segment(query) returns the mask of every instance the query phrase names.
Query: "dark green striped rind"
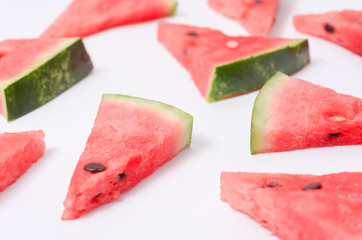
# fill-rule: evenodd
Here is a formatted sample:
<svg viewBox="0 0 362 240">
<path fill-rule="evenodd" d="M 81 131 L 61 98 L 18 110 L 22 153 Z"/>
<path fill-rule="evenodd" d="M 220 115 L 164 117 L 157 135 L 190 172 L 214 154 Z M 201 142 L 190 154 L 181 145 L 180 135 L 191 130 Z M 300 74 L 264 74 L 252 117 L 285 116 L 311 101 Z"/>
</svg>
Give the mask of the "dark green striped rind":
<svg viewBox="0 0 362 240">
<path fill-rule="evenodd" d="M 66 90 L 71 87 L 85 77 L 93 69 L 93 65 L 81 39 L 80 39 L 68 47 L 62 50 L 55 56 L 45 63 L 25 76 L 14 82 L 5 88 L 4 91 L 6 105 L 7 115 L 7 120 L 10 121 L 14 120 L 28 113 L 53 99 Z"/>
<path fill-rule="evenodd" d="M 308 42 L 307 40 L 297 40 L 282 48 L 281 48 L 234 62 L 216 67 L 207 99 L 209 102 L 213 102 L 237 95 L 241 95 L 260 88 L 260 87 L 278 71 L 283 72 L 289 75 L 301 69 L 310 62 Z"/>
</svg>

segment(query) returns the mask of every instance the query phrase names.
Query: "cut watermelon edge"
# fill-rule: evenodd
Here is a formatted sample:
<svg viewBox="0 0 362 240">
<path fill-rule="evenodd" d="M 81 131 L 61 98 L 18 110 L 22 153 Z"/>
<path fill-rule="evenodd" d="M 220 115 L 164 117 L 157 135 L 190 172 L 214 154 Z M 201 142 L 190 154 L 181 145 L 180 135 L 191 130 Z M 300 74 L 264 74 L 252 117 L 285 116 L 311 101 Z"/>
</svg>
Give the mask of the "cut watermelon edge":
<svg viewBox="0 0 362 240">
<path fill-rule="evenodd" d="M 191 143 L 192 130 L 193 124 L 193 116 L 171 105 L 161 102 L 142 98 L 125 95 L 115 94 L 103 94 L 102 99 L 104 100 L 108 100 L 121 101 L 144 106 L 150 107 L 156 111 L 159 111 L 169 116 L 177 118 L 181 122 L 183 126 L 183 132 L 188 133 L 184 137 L 180 145 L 185 146 L 185 148 L 189 147 Z"/>
<path fill-rule="evenodd" d="M 264 120 L 267 112 L 269 108 L 270 103 L 273 98 L 275 91 L 280 85 L 285 80 L 290 76 L 280 72 L 278 72 L 266 82 L 256 97 L 253 109 L 252 115 L 251 126 L 250 149 L 252 155 L 259 153 L 260 147 L 263 143 L 265 129 Z"/>
<path fill-rule="evenodd" d="M 215 66 L 212 75 L 208 89 L 206 93 L 205 99 L 210 103 L 219 101 L 220 100 L 228 99 L 232 97 L 241 95 L 260 89 L 263 85 L 256 86 L 253 89 L 242 92 L 235 93 L 228 96 L 224 96 L 221 98 L 217 98 L 213 97 L 213 90 L 216 89 L 215 84 L 216 80 L 218 76 L 217 72 L 221 70 L 223 72 L 222 68 L 227 67 L 231 65 L 239 65 L 237 64 L 243 65 L 244 63 L 259 57 L 267 56 L 274 53 L 285 50 L 294 49 L 298 59 L 306 60 L 302 64 L 298 64 L 301 66 L 296 67 L 294 71 L 287 74 L 292 74 L 300 70 L 310 63 L 308 40 L 306 39 L 295 39 L 290 42 L 286 45 L 279 48 L 274 49 L 271 51 L 265 51 L 260 53 L 256 55 L 249 56 L 249 57 Z"/>
<path fill-rule="evenodd" d="M 78 41 L 82 39 L 80 38 L 59 38 L 59 43 L 57 43 L 55 48 L 44 56 L 39 60 L 27 69 L 22 72 L 22 73 L 17 75 L 10 79 L 4 81 L 0 83 L 0 88 L 3 89 L 20 79 L 37 69 L 53 58 L 60 53 L 60 52 L 69 47 Z M 60 41 L 63 40 L 65 41 Z"/>
</svg>

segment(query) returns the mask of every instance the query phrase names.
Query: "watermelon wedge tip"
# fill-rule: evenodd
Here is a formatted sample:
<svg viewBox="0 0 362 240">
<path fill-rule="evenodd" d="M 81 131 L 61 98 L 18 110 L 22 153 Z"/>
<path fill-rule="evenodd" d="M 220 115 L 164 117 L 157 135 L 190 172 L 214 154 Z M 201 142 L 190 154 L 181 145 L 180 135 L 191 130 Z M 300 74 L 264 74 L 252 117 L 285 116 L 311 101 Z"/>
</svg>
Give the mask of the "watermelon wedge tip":
<svg viewBox="0 0 362 240">
<path fill-rule="evenodd" d="M 73 0 L 63 13 L 41 34 L 41 37 L 84 37 L 112 28 L 119 26 L 143 22 L 173 15 L 177 6 L 177 2 L 174 0 L 120 0 Z"/>
<path fill-rule="evenodd" d="M 13 133 L 1 133 L 0 136 L 0 192 L 4 191 L 6 188 L 12 184 L 19 178 L 44 154 L 45 150 L 44 133 L 40 130 L 38 131 L 32 131 Z"/>
<path fill-rule="evenodd" d="M 275 15 L 277 10 L 278 4 L 278 0 L 208 0 L 208 4 L 216 11 L 228 17 L 238 20 L 247 31 L 253 36 L 260 36 L 267 37 L 271 28 L 275 21 Z"/>
<path fill-rule="evenodd" d="M 348 10 L 341 11 L 335 11 L 319 14 L 312 14 L 298 15 L 294 17 L 294 24 L 297 30 L 304 33 L 323 38 L 329 41 L 336 43 L 358 55 L 362 57 L 362 11 Z"/>
</svg>

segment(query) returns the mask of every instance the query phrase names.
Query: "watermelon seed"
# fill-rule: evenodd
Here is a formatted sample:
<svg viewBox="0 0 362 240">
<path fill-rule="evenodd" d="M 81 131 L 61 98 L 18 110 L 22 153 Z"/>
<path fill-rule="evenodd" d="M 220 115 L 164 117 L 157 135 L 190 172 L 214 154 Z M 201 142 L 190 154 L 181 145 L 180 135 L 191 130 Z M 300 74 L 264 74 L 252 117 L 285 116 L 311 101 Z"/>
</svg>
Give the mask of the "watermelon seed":
<svg viewBox="0 0 362 240">
<path fill-rule="evenodd" d="M 237 45 L 239 45 L 237 41 L 234 41 L 232 40 L 227 42 L 227 46 L 230 48 L 235 48 L 239 46 Z"/>
<path fill-rule="evenodd" d="M 91 202 L 97 202 L 97 200 L 101 195 L 101 193 L 100 193 L 96 195 L 91 199 Z"/>
<path fill-rule="evenodd" d="M 84 166 L 84 170 L 92 173 L 95 173 L 104 171 L 106 168 L 105 166 L 99 163 L 89 163 Z"/>
<path fill-rule="evenodd" d="M 255 3 L 258 4 L 262 3 L 262 1 L 260 0 L 255 0 Z"/>
<path fill-rule="evenodd" d="M 333 26 L 327 23 L 327 25 L 326 23 L 324 27 L 325 31 L 327 31 L 329 33 L 334 33 L 335 30 Z"/>
<path fill-rule="evenodd" d="M 192 31 L 187 33 L 189 36 L 195 37 L 198 37 L 200 35 L 197 33 Z"/>
<path fill-rule="evenodd" d="M 333 116 L 328 118 L 331 120 L 334 121 L 345 121 L 346 119 L 346 118 L 339 116 Z"/>
<path fill-rule="evenodd" d="M 339 132 L 335 133 L 330 133 L 328 134 L 328 138 L 335 138 L 340 136 L 342 134 Z"/>
<path fill-rule="evenodd" d="M 124 180 L 125 179 L 127 175 L 124 173 L 120 173 L 122 174 L 118 174 L 118 181 Z"/>
<path fill-rule="evenodd" d="M 277 182 L 273 181 L 269 181 L 265 183 L 265 186 L 269 188 L 273 188 L 278 187 L 281 185 Z"/>
<path fill-rule="evenodd" d="M 321 183 L 316 182 L 311 184 L 310 184 L 306 186 L 302 189 L 303 191 L 312 190 L 321 189 L 322 187 Z"/>
<path fill-rule="evenodd" d="M 118 174 L 118 178 L 117 181 L 112 185 L 114 185 L 123 180 L 128 176 L 124 173 L 120 173 L 122 174 Z"/>
</svg>

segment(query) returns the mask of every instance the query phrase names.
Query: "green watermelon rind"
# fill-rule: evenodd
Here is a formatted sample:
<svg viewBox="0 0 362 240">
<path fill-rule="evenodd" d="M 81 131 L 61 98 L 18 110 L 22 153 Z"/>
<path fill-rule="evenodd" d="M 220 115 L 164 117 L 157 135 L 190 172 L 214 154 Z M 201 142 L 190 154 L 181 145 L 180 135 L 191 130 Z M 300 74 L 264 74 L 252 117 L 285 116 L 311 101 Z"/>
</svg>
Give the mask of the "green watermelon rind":
<svg viewBox="0 0 362 240">
<path fill-rule="evenodd" d="M 310 62 L 308 40 L 296 40 L 283 47 L 249 57 L 248 58 L 222 65 L 216 67 L 209 88 L 206 98 L 208 102 L 213 102 L 234 96 L 244 94 L 261 88 L 264 83 L 278 71 L 288 74 L 294 73 L 301 69 Z"/>
<path fill-rule="evenodd" d="M 182 123 L 183 127 L 183 132 L 184 136 L 181 142 L 180 146 L 184 146 L 184 148 L 188 148 L 191 143 L 192 130 L 193 124 L 193 117 L 189 114 L 173 106 L 160 102 L 131 96 L 115 94 L 104 94 L 102 97 L 103 100 L 109 100 L 127 102 L 152 108 L 163 113 L 176 118 Z"/>
<path fill-rule="evenodd" d="M 2 98 L 3 106 L 3 115 L 8 121 L 12 121 L 32 111 L 50 101 L 78 82 L 91 72 L 93 65 L 81 39 L 79 38 L 71 38 L 65 41 L 28 69 L 22 73 L 0 84 L 0 94 Z"/>
<path fill-rule="evenodd" d="M 168 0 L 168 1 L 170 4 L 170 14 L 171 16 L 174 15 L 177 7 L 177 2 L 174 0 Z"/>
<path fill-rule="evenodd" d="M 280 86 L 285 80 L 289 78 L 289 76 L 281 72 L 277 72 L 273 77 L 268 80 L 260 90 L 256 98 L 254 105 L 252 114 L 251 127 L 250 150 L 253 155 L 259 153 L 261 148 L 262 150 L 265 137 L 265 123 L 272 100 L 275 99 L 275 95 Z"/>
</svg>

